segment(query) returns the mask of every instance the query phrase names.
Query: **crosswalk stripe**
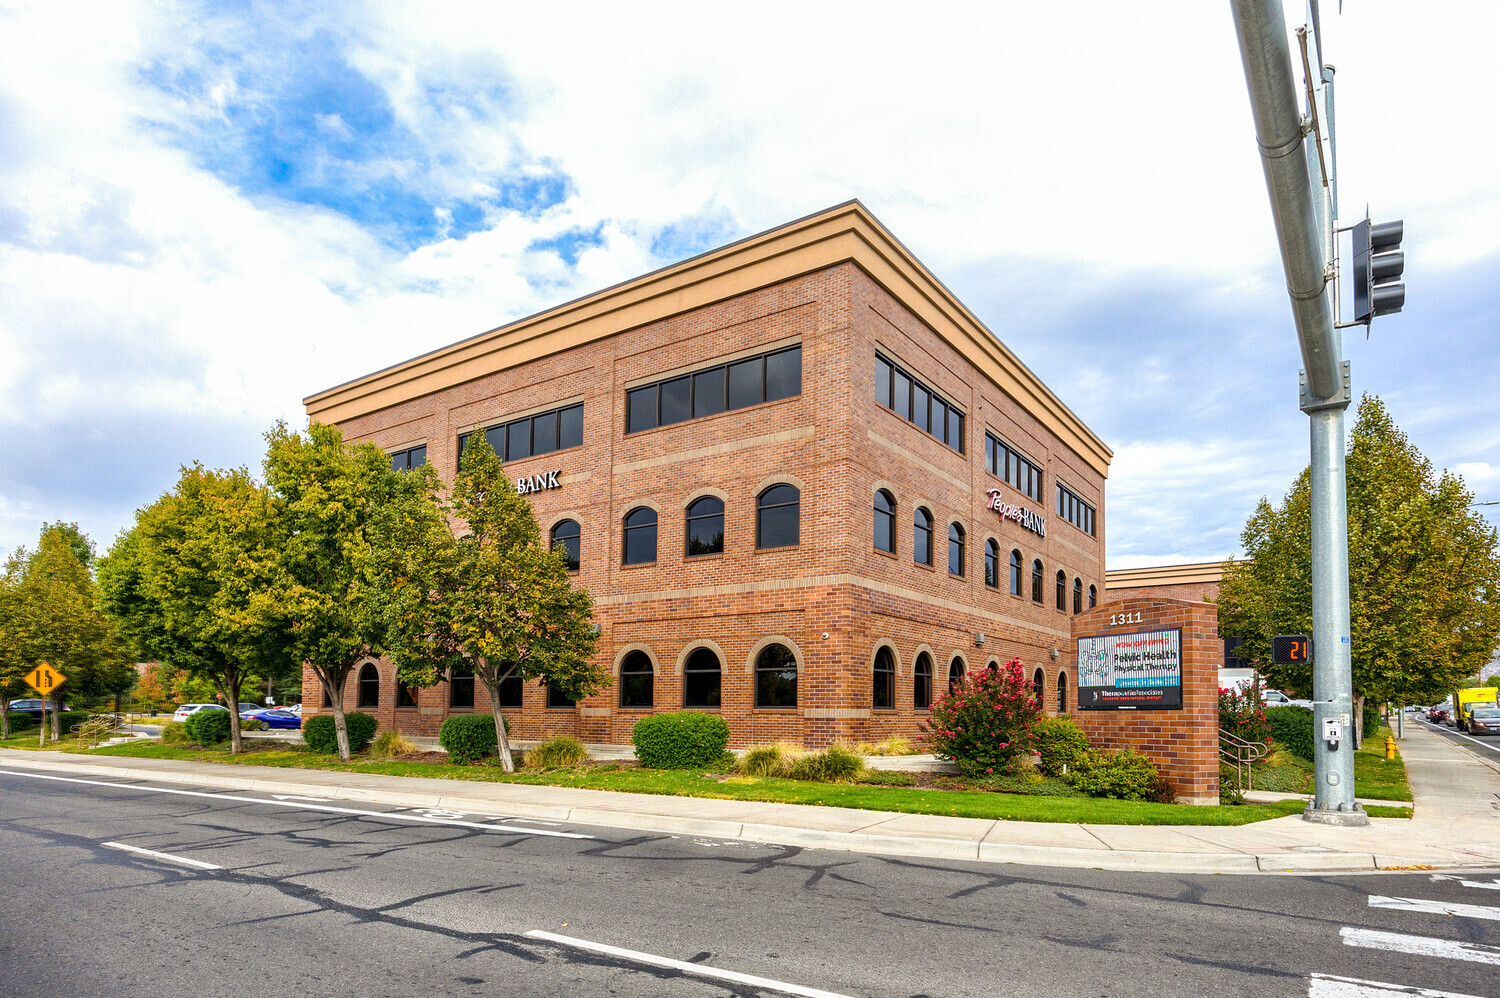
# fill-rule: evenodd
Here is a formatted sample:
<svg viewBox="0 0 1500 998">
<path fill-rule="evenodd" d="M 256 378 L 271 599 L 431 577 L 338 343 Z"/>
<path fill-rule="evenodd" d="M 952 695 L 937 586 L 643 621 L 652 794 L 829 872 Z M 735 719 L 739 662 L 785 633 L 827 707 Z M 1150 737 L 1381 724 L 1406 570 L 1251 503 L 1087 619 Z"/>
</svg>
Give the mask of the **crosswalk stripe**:
<svg viewBox="0 0 1500 998">
<path fill-rule="evenodd" d="M 1493 890 L 1500 890 L 1500 879 L 1487 882 L 1473 881 L 1450 875 L 1435 874 L 1430 877 L 1431 882 L 1456 882 L 1464 887 L 1471 888 Z"/>
<path fill-rule="evenodd" d="M 1368 899 L 1369 907 L 1490 920 L 1500 920 L 1500 907 L 1492 907 L 1423 899 L 1371 895 Z"/>
<path fill-rule="evenodd" d="M 1450 992 L 1418 988 L 1381 982 L 1319 974 L 1313 974 L 1309 983 L 1309 998 L 1390 998 L 1394 996 L 1410 996 L 1414 998 L 1477 998 L 1473 996 Z"/>
<path fill-rule="evenodd" d="M 1365 929 L 1345 927 L 1339 931 L 1343 942 L 1350 946 L 1481 963 L 1500 967 L 1500 948 L 1478 944 Z"/>
</svg>

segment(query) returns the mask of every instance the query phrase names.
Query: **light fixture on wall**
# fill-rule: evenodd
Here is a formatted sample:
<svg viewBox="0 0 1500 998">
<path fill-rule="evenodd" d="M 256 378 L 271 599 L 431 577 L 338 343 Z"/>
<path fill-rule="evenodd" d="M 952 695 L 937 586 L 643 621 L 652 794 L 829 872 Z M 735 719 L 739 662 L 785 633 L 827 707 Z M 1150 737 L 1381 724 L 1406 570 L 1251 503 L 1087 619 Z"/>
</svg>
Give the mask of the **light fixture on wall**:
<svg viewBox="0 0 1500 998">
<path fill-rule="evenodd" d="M 1050 649 L 1049 654 L 1051 660 L 1056 661 L 1059 657 L 1060 651 L 1055 647 Z"/>
<path fill-rule="evenodd" d="M 974 635 L 974 644 L 976 647 L 980 647 L 984 645 L 986 641 L 986 637 L 983 632 L 979 632 Z"/>
</svg>

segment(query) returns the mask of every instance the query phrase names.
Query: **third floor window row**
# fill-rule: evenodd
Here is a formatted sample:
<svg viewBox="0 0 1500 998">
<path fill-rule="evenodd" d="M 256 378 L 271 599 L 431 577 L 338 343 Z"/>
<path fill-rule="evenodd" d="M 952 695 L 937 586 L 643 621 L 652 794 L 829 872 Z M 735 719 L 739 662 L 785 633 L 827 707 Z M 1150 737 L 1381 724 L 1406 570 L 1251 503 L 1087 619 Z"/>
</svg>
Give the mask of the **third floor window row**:
<svg viewBox="0 0 1500 998">
<path fill-rule="evenodd" d="M 1018 491 L 1041 503 L 1043 496 L 1042 470 L 1034 462 L 992 433 L 986 432 L 986 449 L 985 462 L 987 471 L 1005 481 Z"/>
<path fill-rule="evenodd" d="M 571 405 L 485 428 L 486 438 L 497 455 L 505 462 L 541 455 L 582 445 L 583 403 Z M 460 457 L 470 434 L 466 433 L 458 436 L 458 449 Z"/>
<path fill-rule="evenodd" d="M 936 438 L 960 454 L 964 453 L 964 414 L 941 397 L 882 355 L 876 354 L 875 385 L 877 402 Z"/>
<path fill-rule="evenodd" d="M 799 395 L 801 391 L 801 349 L 800 345 L 736 361 L 627 390 L 626 433 L 632 433 Z"/>
<path fill-rule="evenodd" d="M 1096 532 L 1095 518 L 1096 514 L 1094 507 L 1083 501 L 1063 485 L 1057 484 L 1057 514 L 1091 536 L 1095 536 Z"/>
</svg>

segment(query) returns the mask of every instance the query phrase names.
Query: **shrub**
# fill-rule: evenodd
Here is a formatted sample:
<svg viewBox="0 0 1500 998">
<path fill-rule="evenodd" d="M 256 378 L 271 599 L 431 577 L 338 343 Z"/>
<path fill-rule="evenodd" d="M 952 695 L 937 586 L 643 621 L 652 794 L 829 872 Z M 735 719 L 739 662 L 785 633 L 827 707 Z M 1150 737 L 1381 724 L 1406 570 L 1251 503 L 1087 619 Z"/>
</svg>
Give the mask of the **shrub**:
<svg viewBox="0 0 1500 998">
<path fill-rule="evenodd" d="M 448 753 L 452 763 L 464 765 L 498 751 L 498 741 L 493 715 L 486 713 L 451 715 L 440 726 L 439 743 Z"/>
<path fill-rule="evenodd" d="M 568 768 L 575 767 L 588 760 L 588 753 L 583 743 L 574 737 L 566 735 L 559 735 L 538 744 L 526 754 L 526 762 L 529 769 Z"/>
<path fill-rule="evenodd" d="M 937 755 L 955 762 L 965 775 L 980 777 L 1001 771 L 1012 758 L 1031 749 L 1033 740 L 1032 729 L 1039 715 L 1039 705 L 1019 658 L 1014 658 L 999 670 L 982 669 L 968 675 L 962 681 L 932 703 L 928 720 L 924 725 L 927 740 Z"/>
<path fill-rule="evenodd" d="M 1370 698 L 1365 698 L 1362 714 L 1362 738 L 1370 738 L 1376 735 L 1380 726 L 1381 720 L 1379 708 Z"/>
<path fill-rule="evenodd" d="M 209 746 L 226 740 L 230 734 L 230 716 L 228 711 L 203 709 L 192 713 L 184 723 L 186 734 L 191 741 L 203 746 Z"/>
<path fill-rule="evenodd" d="M 1069 770 L 1077 768 L 1078 760 L 1086 756 L 1090 748 L 1089 740 L 1079 725 L 1069 717 L 1060 716 L 1052 718 L 1043 717 L 1038 719 L 1032 727 L 1036 748 L 1040 755 L 1040 769 L 1049 775 L 1061 776 L 1065 766 Z"/>
<path fill-rule="evenodd" d="M 1219 691 L 1219 727 L 1231 734 L 1248 741 L 1269 744 L 1273 734 L 1258 684 L 1241 689 L 1222 687 Z"/>
<path fill-rule="evenodd" d="M 8 718 L 10 727 L 10 731 L 14 734 L 30 729 L 35 723 L 33 719 L 29 714 L 23 713 L 9 713 Z"/>
<path fill-rule="evenodd" d="M 411 740 L 399 732 L 392 730 L 388 730 L 379 734 L 373 741 L 370 748 L 370 754 L 375 757 L 388 758 L 415 753 L 419 751 L 419 747 Z"/>
<path fill-rule="evenodd" d="M 262 721 L 254 718 L 241 718 L 240 725 L 242 731 L 259 731 L 266 727 Z"/>
<path fill-rule="evenodd" d="M 59 727 L 57 729 L 64 736 L 71 734 L 74 726 L 89 720 L 93 716 L 89 711 L 79 710 L 61 712 L 57 714 Z M 47 723 L 51 723 L 49 714 Z"/>
<path fill-rule="evenodd" d="M 915 786 L 916 780 L 914 776 L 909 773 L 889 771 L 871 771 L 862 773 L 856 782 L 861 784 L 878 786 L 905 787 Z"/>
<path fill-rule="evenodd" d="M 915 754 L 919 751 L 907 737 L 896 735 L 874 743 L 860 742 L 853 746 L 854 751 L 863 756 L 901 756 Z"/>
<path fill-rule="evenodd" d="M 1296 706 L 1269 707 L 1265 712 L 1274 739 L 1293 754 L 1307 761 L 1312 761 L 1314 752 L 1314 719 L 1312 711 Z"/>
<path fill-rule="evenodd" d="M 187 733 L 185 723 L 172 720 L 168 720 L 162 725 L 159 737 L 161 744 L 168 745 L 186 744 L 192 742 Z"/>
<path fill-rule="evenodd" d="M 793 761 L 803 753 L 797 747 L 776 743 L 770 745 L 752 746 L 740 757 L 735 767 L 737 772 L 749 776 L 785 778 L 790 774 Z"/>
<path fill-rule="evenodd" d="M 707 767 L 716 763 L 724 756 L 730 732 L 727 722 L 717 714 L 685 711 L 648 716 L 637 721 L 631 733 L 639 765 L 649 768 L 672 769 Z"/>
<path fill-rule="evenodd" d="M 863 759 L 848 748 L 839 744 L 833 744 L 822 751 L 802 755 L 793 761 L 788 775 L 793 779 L 826 782 L 844 783 L 853 781 L 864 772 Z"/>
<path fill-rule="evenodd" d="M 335 754 L 338 750 L 334 716 L 330 713 L 315 715 L 304 720 L 302 728 L 304 741 L 314 751 L 326 754 Z M 362 712 L 350 712 L 345 715 L 346 729 L 351 753 L 362 751 L 375 735 L 378 724 L 372 715 Z"/>
<path fill-rule="evenodd" d="M 1147 756 L 1130 749 L 1116 751 L 1090 750 L 1076 769 L 1071 770 L 1065 779 L 1070 785 L 1091 796 L 1140 801 L 1149 800 L 1160 778 L 1154 764 Z"/>
</svg>

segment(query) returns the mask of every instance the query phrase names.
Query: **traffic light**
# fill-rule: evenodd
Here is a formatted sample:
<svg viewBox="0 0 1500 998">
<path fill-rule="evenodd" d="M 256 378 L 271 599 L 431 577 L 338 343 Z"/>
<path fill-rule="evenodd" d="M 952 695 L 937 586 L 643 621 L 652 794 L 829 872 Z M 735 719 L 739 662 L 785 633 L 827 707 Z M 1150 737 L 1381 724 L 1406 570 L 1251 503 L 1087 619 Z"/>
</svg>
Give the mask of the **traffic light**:
<svg viewBox="0 0 1500 998">
<path fill-rule="evenodd" d="M 1400 312 L 1404 304 L 1405 288 L 1400 279 L 1404 269 L 1404 254 L 1400 248 L 1404 225 L 1403 221 L 1372 224 L 1368 218 L 1353 227 L 1355 321 L 1368 323 L 1373 317 Z"/>
</svg>

